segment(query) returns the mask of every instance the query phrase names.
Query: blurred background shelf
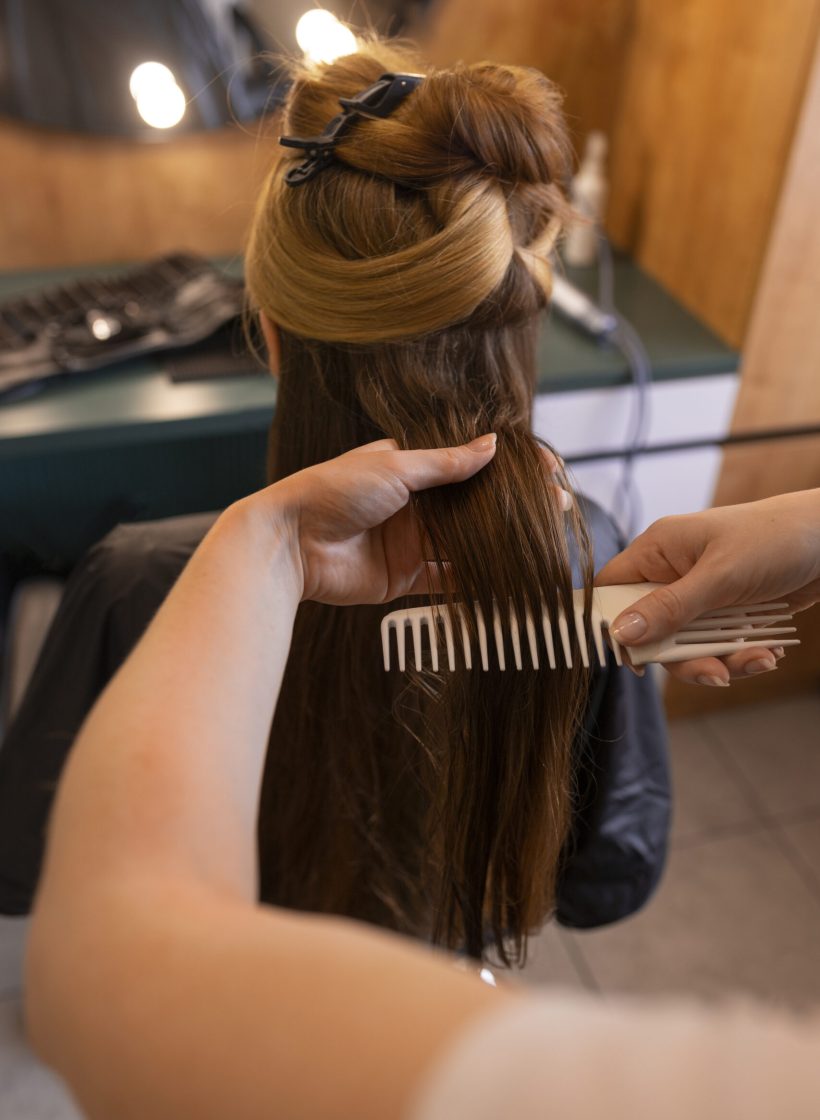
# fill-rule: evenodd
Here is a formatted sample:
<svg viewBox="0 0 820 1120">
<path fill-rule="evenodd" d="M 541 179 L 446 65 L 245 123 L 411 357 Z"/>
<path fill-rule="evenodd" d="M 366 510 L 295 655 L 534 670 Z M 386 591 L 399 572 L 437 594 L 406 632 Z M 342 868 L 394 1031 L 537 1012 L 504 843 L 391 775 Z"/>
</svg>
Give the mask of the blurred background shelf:
<svg viewBox="0 0 820 1120">
<path fill-rule="evenodd" d="M 220 508 L 264 484 L 264 447 L 275 404 L 275 381 L 265 373 L 175 382 L 169 377 L 167 359 L 158 356 L 55 382 L 30 397 L 0 403 L 0 557 L 32 567 L 63 571 L 90 545 L 120 521 L 141 520 Z M 727 430 L 735 393 L 738 356 L 627 258 L 616 262 L 615 299 L 642 334 L 652 367 L 650 443 L 685 436 L 720 436 Z M 624 447 L 636 398 L 625 362 L 614 348 L 596 343 L 554 315 L 545 319 L 540 343 L 536 430 L 567 456 Z M 639 479 L 641 525 L 670 507 L 694 509 L 708 501 L 715 480 L 716 451 L 686 453 L 686 470 L 678 472 L 679 455 L 656 457 Z M 623 475 L 620 462 L 616 460 L 577 468 L 578 483 L 607 507 L 613 507 Z M 86 268 L 0 274 L 0 298 L 91 272 Z M 590 289 L 594 271 L 569 270 L 568 277 Z"/>
</svg>

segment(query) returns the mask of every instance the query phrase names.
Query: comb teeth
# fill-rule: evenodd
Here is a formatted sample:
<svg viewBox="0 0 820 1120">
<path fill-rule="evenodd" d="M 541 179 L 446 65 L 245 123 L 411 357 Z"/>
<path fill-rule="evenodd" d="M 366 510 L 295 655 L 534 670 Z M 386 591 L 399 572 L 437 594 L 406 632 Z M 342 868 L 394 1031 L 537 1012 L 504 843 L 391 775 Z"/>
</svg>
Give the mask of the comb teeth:
<svg viewBox="0 0 820 1120">
<path fill-rule="evenodd" d="M 584 667 L 591 665 L 582 606 L 575 607 L 571 627 L 563 611 L 558 612 L 556 636 L 547 611 L 542 612 L 540 643 L 538 630 L 531 614 L 527 612 L 521 621 L 512 604 L 507 612 L 503 612 L 495 601 L 489 625 L 480 605 L 476 603 L 473 608 L 473 640 L 464 604 L 454 605 L 455 621 L 461 640 L 457 654 L 453 623 L 446 605 L 431 605 L 392 612 L 382 620 L 381 630 L 383 657 L 386 671 L 391 668 L 391 632 L 395 631 L 395 643 L 400 671 L 406 668 L 408 631 L 412 639 L 412 661 L 419 672 L 424 664 L 435 672 L 440 669 L 439 646 L 442 634 L 446 649 L 446 668 L 455 671 L 458 660 L 464 668 L 471 669 L 473 662 L 473 644 L 477 641 L 479 661 L 483 672 L 496 667 L 502 671 L 539 668 L 546 652 L 546 663 L 554 670 L 560 663 L 572 668 L 574 656 L 579 656 Z M 597 628 L 593 623 L 594 657 L 601 665 L 605 665 L 605 646 L 599 622 Z"/>
<path fill-rule="evenodd" d="M 607 643 L 612 650 L 617 666 L 624 662 L 621 646 L 608 632 L 610 622 L 624 610 L 659 585 L 641 584 L 594 588 L 588 623 L 585 617 L 583 591 L 574 590 L 571 623 L 562 607 L 553 619 L 544 607 L 540 627 L 528 611 L 521 619 L 511 602 L 507 612 L 494 602 L 489 626 L 479 603 L 472 607 L 472 627 L 464 604 L 453 604 L 453 617 L 445 604 L 434 604 L 391 612 L 380 623 L 384 668 L 391 669 L 391 632 L 395 632 L 398 669 L 405 671 L 407 631 L 412 635 L 414 666 L 420 672 L 425 663 L 436 673 L 440 668 L 440 651 L 442 635 L 448 671 L 455 671 L 457 662 L 465 669 L 473 668 L 472 631 L 478 644 L 478 655 L 483 671 L 489 671 L 491 664 L 499 669 L 539 669 L 544 662 L 553 670 L 560 664 L 572 669 L 575 657 L 588 669 L 592 663 L 605 666 Z M 744 648 L 768 649 L 799 644 L 798 640 L 783 637 L 796 631 L 794 627 L 779 625 L 792 620 L 786 603 L 763 603 L 709 611 L 663 641 L 630 649 L 631 664 L 680 661 L 709 656 L 721 657 Z M 461 642 L 456 643 L 455 627 Z M 527 640 L 522 642 L 522 627 Z"/>
</svg>

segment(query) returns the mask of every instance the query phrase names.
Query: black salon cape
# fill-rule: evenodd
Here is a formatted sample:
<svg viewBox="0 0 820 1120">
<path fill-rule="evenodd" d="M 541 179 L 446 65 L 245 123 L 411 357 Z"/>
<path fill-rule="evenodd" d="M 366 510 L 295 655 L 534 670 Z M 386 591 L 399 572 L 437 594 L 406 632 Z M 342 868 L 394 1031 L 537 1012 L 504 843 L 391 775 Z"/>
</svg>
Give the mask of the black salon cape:
<svg viewBox="0 0 820 1120">
<path fill-rule="evenodd" d="M 74 737 L 99 693 L 136 643 L 216 515 L 206 514 L 119 526 L 88 552 L 70 577 L 27 690 L 0 750 L 0 914 L 17 915 L 29 912 L 42 861 L 46 824 L 57 781 Z M 649 674 L 641 680 L 624 668 L 617 668 L 610 656 L 608 666 L 594 674 L 585 730 L 578 744 L 577 806 L 571 840 L 565 852 L 558 886 L 556 918 L 563 925 L 580 928 L 600 926 L 630 915 L 646 902 L 660 878 L 666 857 L 670 810 L 670 796 L 665 722 L 657 693 Z M 583 503 L 594 543 L 597 568 L 623 547 L 611 520 L 592 502 Z"/>
</svg>

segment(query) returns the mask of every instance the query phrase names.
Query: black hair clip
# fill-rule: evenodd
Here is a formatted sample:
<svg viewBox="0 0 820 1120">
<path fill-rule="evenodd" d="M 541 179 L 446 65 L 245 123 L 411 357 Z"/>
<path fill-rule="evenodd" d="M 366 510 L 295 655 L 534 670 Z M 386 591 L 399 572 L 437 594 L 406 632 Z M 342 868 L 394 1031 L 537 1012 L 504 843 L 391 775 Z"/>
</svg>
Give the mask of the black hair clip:
<svg viewBox="0 0 820 1120">
<path fill-rule="evenodd" d="M 344 111 L 332 119 L 318 137 L 304 138 L 281 136 L 279 142 L 283 146 L 304 149 L 306 156 L 304 162 L 288 171 L 284 179 L 289 186 L 298 186 L 310 180 L 331 162 L 336 145 L 358 115 L 383 119 L 389 116 L 402 101 L 417 88 L 423 79 L 422 75 L 389 73 L 383 75 L 369 87 L 351 98 L 339 98 Z"/>
</svg>

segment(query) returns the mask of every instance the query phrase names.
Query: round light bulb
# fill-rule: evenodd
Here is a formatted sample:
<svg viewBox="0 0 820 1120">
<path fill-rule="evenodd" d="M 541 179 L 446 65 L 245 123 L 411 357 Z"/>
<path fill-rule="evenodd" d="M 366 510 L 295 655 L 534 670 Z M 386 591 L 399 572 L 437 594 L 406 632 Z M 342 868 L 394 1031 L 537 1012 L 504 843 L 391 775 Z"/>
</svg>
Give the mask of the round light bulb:
<svg viewBox="0 0 820 1120">
<path fill-rule="evenodd" d="M 178 123 L 185 114 L 186 102 L 184 94 L 178 85 L 172 72 L 168 67 L 161 63 L 150 61 L 141 64 L 134 69 L 129 80 L 129 88 L 140 115 L 147 124 L 155 128 L 164 129 L 172 127 Z"/>
<path fill-rule="evenodd" d="M 179 123 L 184 115 L 186 107 L 185 97 L 181 89 L 175 85 L 149 91 L 137 97 L 136 103 L 139 114 L 147 124 L 155 128 L 162 129 L 170 128 Z"/>
<path fill-rule="evenodd" d="M 156 88 L 166 86 L 175 86 L 177 83 L 171 70 L 163 64 L 155 61 L 147 61 L 137 66 L 133 71 L 129 80 L 129 88 L 131 95 L 135 100 L 143 93 Z"/>
<path fill-rule="evenodd" d="M 297 22 L 295 35 L 298 44 L 311 61 L 329 63 L 341 56 L 355 52 L 357 48 L 356 39 L 352 32 L 329 11 L 321 9 L 315 9 L 305 13 Z"/>
</svg>

